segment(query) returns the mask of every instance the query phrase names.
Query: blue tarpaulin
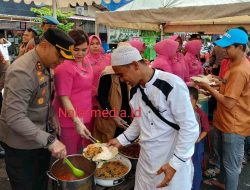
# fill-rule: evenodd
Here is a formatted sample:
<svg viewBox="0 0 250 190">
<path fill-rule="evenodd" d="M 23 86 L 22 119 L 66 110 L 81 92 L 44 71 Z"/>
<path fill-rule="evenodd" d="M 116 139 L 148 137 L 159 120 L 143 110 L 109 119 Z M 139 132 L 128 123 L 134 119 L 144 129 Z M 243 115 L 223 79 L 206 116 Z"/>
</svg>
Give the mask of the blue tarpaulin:
<svg viewBox="0 0 250 190">
<path fill-rule="evenodd" d="M 123 6 L 132 1 L 134 0 L 102 0 L 102 3 L 101 4 L 105 7 L 111 11 L 113 11 Z"/>
</svg>

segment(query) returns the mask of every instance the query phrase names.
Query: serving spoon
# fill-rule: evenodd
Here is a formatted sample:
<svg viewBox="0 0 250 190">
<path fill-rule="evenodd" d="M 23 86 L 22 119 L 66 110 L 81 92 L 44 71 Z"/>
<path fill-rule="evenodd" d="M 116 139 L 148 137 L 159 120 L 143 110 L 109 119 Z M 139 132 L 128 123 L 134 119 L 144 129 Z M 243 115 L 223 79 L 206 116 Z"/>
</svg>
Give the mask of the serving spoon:
<svg viewBox="0 0 250 190">
<path fill-rule="evenodd" d="M 89 140 L 93 142 L 94 144 L 96 143 L 100 143 L 102 142 L 96 139 L 91 135 L 89 135 Z"/>
<path fill-rule="evenodd" d="M 79 177 L 77 178 L 81 177 L 85 175 L 85 172 L 82 170 L 77 168 L 72 164 L 68 158 L 65 158 L 64 161 L 71 169 L 73 174 L 75 175 L 73 176 Z"/>
</svg>

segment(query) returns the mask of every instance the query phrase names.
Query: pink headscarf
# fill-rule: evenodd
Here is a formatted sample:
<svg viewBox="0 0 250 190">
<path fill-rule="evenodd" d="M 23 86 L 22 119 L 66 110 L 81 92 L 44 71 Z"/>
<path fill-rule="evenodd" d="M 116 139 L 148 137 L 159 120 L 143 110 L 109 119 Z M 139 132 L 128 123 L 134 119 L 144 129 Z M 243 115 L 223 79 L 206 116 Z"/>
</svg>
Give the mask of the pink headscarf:
<svg viewBox="0 0 250 190">
<path fill-rule="evenodd" d="M 96 54 L 91 53 L 89 48 L 86 57 L 85 55 L 84 61 L 92 66 L 94 75 L 93 86 L 93 90 L 92 92 L 94 97 L 97 95 L 97 91 L 99 82 L 99 77 L 100 79 L 101 74 L 105 67 L 111 64 L 111 60 L 109 55 L 108 57 L 104 52 L 102 46 L 101 46 L 100 51 L 100 53 Z M 100 45 L 102 45 L 102 43 L 99 37 L 95 35 L 91 35 L 89 38 L 89 43 L 90 45 L 95 37 L 98 41 L 99 41 Z M 94 98 L 93 101 L 94 101 L 93 104 L 95 107 L 97 104 L 96 99 Z"/>
<path fill-rule="evenodd" d="M 174 40 L 175 41 L 178 37 L 178 35 L 173 35 L 168 38 L 169 39 Z"/>
<path fill-rule="evenodd" d="M 184 55 L 180 52 L 178 51 L 172 62 L 172 73 L 178 76 L 184 80 L 184 81 L 188 81 L 189 75 L 189 70 L 188 70 L 184 59 Z M 177 35 L 174 35 L 168 38 L 169 39 L 174 40 L 174 41 L 178 39 L 179 37 L 181 40 L 181 37 Z"/>
<path fill-rule="evenodd" d="M 140 53 L 145 51 L 146 47 L 145 43 L 141 41 L 136 40 L 135 40 L 128 41 L 129 44 L 137 49 Z"/>
<path fill-rule="evenodd" d="M 197 57 L 198 56 L 199 56 L 202 44 L 201 40 L 192 40 L 187 42 L 185 48 L 187 52 L 186 53 L 184 58 L 189 70 L 189 77 L 196 76 L 200 74 L 203 74 L 203 69 L 201 63 Z"/>
<path fill-rule="evenodd" d="M 152 64 L 152 68 L 160 69 L 161 70 L 172 73 L 172 69 L 171 67 L 173 59 L 175 57 L 178 47 L 179 43 L 172 40 L 166 39 L 156 43 L 156 44 L 154 48 L 157 54 L 157 57 Z"/>
<path fill-rule="evenodd" d="M 101 56 L 105 55 L 104 54 L 104 51 L 102 47 L 102 43 L 100 37 L 96 35 L 91 35 L 89 38 L 89 46 L 87 51 L 87 55 L 85 57 L 90 55 L 94 57 L 95 58 Z M 95 37 L 99 42 L 101 47 L 100 49 L 100 53 L 99 54 L 95 54 L 91 53 L 90 49 L 90 45 L 92 42 Z"/>
<path fill-rule="evenodd" d="M 175 41 L 178 39 L 182 40 L 181 41 L 181 45 L 183 41 L 181 37 L 182 36 L 174 35 L 173 36 L 169 36 L 171 37 L 167 38 Z"/>
</svg>

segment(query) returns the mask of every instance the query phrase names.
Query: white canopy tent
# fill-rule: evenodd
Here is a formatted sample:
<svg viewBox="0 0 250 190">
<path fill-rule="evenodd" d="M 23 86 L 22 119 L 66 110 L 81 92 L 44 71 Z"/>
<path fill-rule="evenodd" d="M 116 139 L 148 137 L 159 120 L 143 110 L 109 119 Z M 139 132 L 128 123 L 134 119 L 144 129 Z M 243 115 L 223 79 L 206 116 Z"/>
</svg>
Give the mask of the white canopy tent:
<svg viewBox="0 0 250 190">
<path fill-rule="evenodd" d="M 160 25 L 165 24 L 164 31 L 168 32 L 187 31 L 193 32 L 200 31 L 206 31 L 210 33 L 216 32 L 223 33 L 228 27 L 242 25 L 246 27 L 250 30 L 248 26 L 250 24 L 250 20 L 248 16 L 250 8 L 250 0 L 211 0 L 207 1 L 201 0 L 135 0 L 130 3 L 122 7 L 118 11 L 112 12 L 97 12 L 96 24 L 102 24 L 110 27 L 119 28 L 126 28 L 148 30 L 160 31 Z M 213 32 L 212 28 L 217 28 Z M 242 17 L 235 17 L 240 16 Z"/>
</svg>

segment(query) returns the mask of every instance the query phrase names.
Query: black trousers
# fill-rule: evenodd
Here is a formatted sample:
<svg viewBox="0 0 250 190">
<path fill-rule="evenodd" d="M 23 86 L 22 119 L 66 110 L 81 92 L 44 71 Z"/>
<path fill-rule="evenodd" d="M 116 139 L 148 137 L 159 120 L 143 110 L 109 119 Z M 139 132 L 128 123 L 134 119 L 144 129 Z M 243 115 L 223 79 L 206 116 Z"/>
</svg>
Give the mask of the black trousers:
<svg viewBox="0 0 250 190">
<path fill-rule="evenodd" d="M 47 149 L 38 149 L 28 150 L 14 149 L 3 143 L 1 144 L 5 150 L 5 155 L 6 171 L 10 180 L 10 183 L 13 190 L 48 190 L 48 178 L 45 172 L 49 170 L 50 158 L 51 158 L 50 153 Z"/>
</svg>

